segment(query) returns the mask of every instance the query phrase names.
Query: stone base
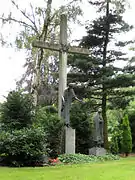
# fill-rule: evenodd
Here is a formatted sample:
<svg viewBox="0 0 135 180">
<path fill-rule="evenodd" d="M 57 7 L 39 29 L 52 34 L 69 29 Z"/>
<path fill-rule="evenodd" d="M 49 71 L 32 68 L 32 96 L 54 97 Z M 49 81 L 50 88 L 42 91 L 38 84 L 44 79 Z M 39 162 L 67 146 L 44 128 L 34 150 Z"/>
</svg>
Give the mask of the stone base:
<svg viewBox="0 0 135 180">
<path fill-rule="evenodd" d="M 65 153 L 68 154 L 75 154 L 75 129 L 73 129 L 70 127 L 65 127 Z"/>
<path fill-rule="evenodd" d="M 89 155 L 102 156 L 106 155 L 106 150 L 104 148 L 100 147 L 101 148 L 97 147 L 92 147 L 94 148 L 89 149 Z"/>
</svg>

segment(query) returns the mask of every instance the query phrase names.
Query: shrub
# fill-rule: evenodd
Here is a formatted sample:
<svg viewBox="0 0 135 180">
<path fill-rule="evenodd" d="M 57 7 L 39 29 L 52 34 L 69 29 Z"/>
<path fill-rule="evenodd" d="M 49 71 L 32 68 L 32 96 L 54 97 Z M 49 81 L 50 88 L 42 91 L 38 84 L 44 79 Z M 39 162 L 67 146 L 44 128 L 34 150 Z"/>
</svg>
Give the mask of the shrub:
<svg viewBox="0 0 135 180">
<path fill-rule="evenodd" d="M 114 154 L 118 154 L 119 153 L 118 140 L 116 135 L 113 135 L 111 139 L 110 148 L 111 153 Z"/>
<path fill-rule="evenodd" d="M 131 130 L 129 124 L 128 116 L 126 115 L 125 115 L 122 121 L 121 127 L 122 131 L 122 135 L 121 146 L 121 151 L 126 154 L 127 157 L 128 155 L 132 150 L 132 141 Z"/>
<path fill-rule="evenodd" d="M 130 123 L 132 138 L 132 149 L 134 153 L 135 151 L 135 101 L 134 100 L 130 102 L 129 106 L 127 106 L 126 111 L 128 115 L 128 118 Z"/>
<path fill-rule="evenodd" d="M 36 128 L 38 129 L 33 128 L 27 129 L 29 128 L 24 128 L 24 129 L 12 131 L 12 133 L 8 132 L 2 131 L 0 135 L 0 155 L 2 159 L 2 163 L 13 166 L 29 166 L 36 165 L 36 163 L 42 163 L 43 161 L 43 155 L 46 151 L 46 149 L 45 144 L 46 146 L 45 134 L 41 128 Z"/>
<path fill-rule="evenodd" d="M 49 149 L 49 153 L 50 157 L 55 158 L 57 157 L 61 150 L 62 131 L 64 127 L 64 123 L 62 119 L 59 118 L 56 110 L 53 111 L 53 108 L 47 107 L 43 107 L 45 108 L 40 108 L 37 110 L 36 117 L 36 121 L 38 125 L 42 126 L 46 134 L 47 144 L 47 148 Z"/>
<path fill-rule="evenodd" d="M 122 139 L 122 132 L 121 125 L 119 124 L 115 126 L 114 127 L 112 132 L 112 136 L 110 144 L 110 150 L 112 154 L 118 154 L 120 152 L 121 148 L 121 143 L 120 143 Z"/>
<path fill-rule="evenodd" d="M 32 97 L 28 94 L 23 94 L 22 92 L 18 91 L 13 91 L 9 93 L 6 99 L 6 102 L 3 103 L 1 109 L 1 118 L 2 128 L 6 130 L 11 130 L 11 131 L 15 129 L 20 129 L 24 127 L 28 127 L 32 124 L 33 114 L 32 115 L 33 108 Z"/>
<path fill-rule="evenodd" d="M 76 131 L 76 152 L 79 153 L 84 154 L 88 154 L 88 149 L 92 147 L 92 135 L 91 137 L 92 130 L 92 126 L 89 115 L 87 112 L 89 110 L 86 108 L 89 108 L 84 106 L 86 105 L 77 102 L 73 104 L 71 110 L 71 116 L 70 121 L 71 119 L 71 125 Z"/>
<path fill-rule="evenodd" d="M 86 163 L 102 161 L 115 160 L 119 160 L 119 156 L 114 155 L 110 154 L 108 154 L 104 156 L 96 156 L 92 155 L 76 154 L 64 154 L 59 156 L 59 160 L 63 163 L 68 164 L 77 164 Z"/>
</svg>

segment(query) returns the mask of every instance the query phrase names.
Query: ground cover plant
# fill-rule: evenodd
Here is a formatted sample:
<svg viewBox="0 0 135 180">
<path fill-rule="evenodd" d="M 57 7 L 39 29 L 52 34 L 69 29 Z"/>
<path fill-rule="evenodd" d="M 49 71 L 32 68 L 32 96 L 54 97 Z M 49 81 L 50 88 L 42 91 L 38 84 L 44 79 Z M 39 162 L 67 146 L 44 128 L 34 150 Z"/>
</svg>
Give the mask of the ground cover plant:
<svg viewBox="0 0 135 180">
<path fill-rule="evenodd" d="M 0 170 L 0 179 L 9 180 L 47 180 L 45 179 L 54 180 L 88 180 L 92 179 L 97 180 L 118 180 L 116 179 L 123 180 L 134 180 L 135 178 L 135 160 L 134 156 L 129 158 L 122 159 L 118 161 L 109 161 L 97 163 L 87 164 L 70 165 L 60 166 L 49 167 L 37 168 L 5 168 L 1 167 Z"/>
<path fill-rule="evenodd" d="M 96 156 L 92 155 L 76 154 L 62 154 L 64 155 L 59 155 L 59 159 L 61 163 L 68 164 L 74 164 L 89 163 L 94 162 L 98 162 L 102 161 L 101 162 L 105 161 L 114 160 L 119 160 L 120 158 L 119 156 L 111 154 L 108 154 L 104 156 Z"/>
</svg>

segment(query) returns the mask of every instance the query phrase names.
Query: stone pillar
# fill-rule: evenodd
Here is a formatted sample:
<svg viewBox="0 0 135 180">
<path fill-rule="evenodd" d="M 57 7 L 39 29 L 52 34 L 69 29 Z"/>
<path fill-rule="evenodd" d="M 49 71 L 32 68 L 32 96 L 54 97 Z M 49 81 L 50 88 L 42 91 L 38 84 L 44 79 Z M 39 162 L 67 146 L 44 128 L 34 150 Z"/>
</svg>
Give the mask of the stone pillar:
<svg viewBox="0 0 135 180">
<path fill-rule="evenodd" d="M 70 128 L 72 127 L 67 128 L 69 127 L 65 127 L 65 153 L 68 154 L 75 154 L 75 129 Z"/>
</svg>

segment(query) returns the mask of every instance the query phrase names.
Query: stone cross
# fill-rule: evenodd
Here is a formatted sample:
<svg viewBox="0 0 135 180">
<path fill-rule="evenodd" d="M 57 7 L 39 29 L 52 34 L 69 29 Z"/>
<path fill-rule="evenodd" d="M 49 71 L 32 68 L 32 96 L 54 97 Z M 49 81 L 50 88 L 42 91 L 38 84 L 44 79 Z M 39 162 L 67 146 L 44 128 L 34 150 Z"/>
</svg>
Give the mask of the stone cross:
<svg viewBox="0 0 135 180">
<path fill-rule="evenodd" d="M 67 15 L 63 14 L 61 15 L 60 28 L 60 40 L 59 44 L 54 44 L 41 41 L 34 41 L 33 43 L 33 47 L 41 48 L 59 52 L 59 90 L 58 97 L 59 95 L 58 102 L 58 112 L 59 116 L 61 116 L 62 100 L 62 98 L 64 94 L 64 92 L 67 86 L 67 55 L 68 53 L 73 54 L 78 54 L 89 55 L 89 49 L 79 48 L 75 46 L 71 46 L 67 44 Z M 69 139 L 68 137 L 67 139 Z"/>
</svg>

